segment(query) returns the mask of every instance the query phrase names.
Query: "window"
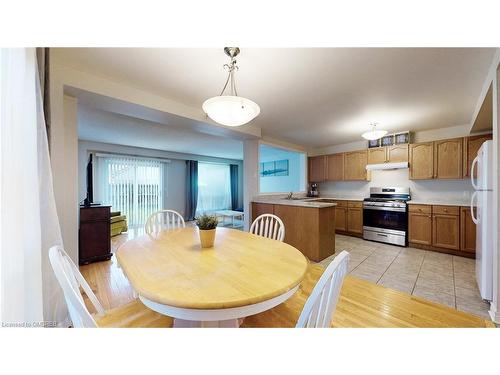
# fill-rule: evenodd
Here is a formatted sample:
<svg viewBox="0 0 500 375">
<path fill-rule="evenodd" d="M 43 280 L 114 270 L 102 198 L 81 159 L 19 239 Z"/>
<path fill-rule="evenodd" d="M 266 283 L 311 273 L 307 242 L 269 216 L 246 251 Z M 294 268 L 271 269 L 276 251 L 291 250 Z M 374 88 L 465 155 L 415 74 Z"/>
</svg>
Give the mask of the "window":
<svg viewBox="0 0 500 375">
<path fill-rule="evenodd" d="M 122 214 L 127 216 L 128 225 L 131 227 L 143 226 L 150 215 L 154 212 L 163 209 L 163 203 L 166 180 L 166 176 L 165 169 L 166 163 L 158 159 L 142 159 L 130 157 L 100 156 L 98 155 L 97 159 L 99 199 L 103 204 L 112 205 L 112 211 L 121 211 Z"/>
<path fill-rule="evenodd" d="M 306 191 L 306 180 L 305 176 L 306 168 L 306 157 L 305 153 L 288 150 L 261 144 L 259 148 L 259 166 L 260 188 L 260 193 L 291 192 Z"/>
<path fill-rule="evenodd" d="M 225 210 L 231 208 L 231 195 L 230 172 L 230 166 L 226 164 L 204 163 L 199 161 L 198 168 L 198 198 L 196 214 L 197 215 L 208 213 L 218 210 Z"/>
</svg>

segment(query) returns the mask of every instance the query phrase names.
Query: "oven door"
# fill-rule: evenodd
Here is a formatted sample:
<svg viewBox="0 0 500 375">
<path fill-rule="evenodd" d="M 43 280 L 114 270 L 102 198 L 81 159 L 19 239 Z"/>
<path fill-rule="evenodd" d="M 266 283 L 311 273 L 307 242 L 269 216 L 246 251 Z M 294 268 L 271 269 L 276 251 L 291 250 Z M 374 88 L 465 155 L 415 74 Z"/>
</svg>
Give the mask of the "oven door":
<svg viewBox="0 0 500 375">
<path fill-rule="evenodd" d="M 363 213 L 363 226 L 367 227 L 378 228 L 397 231 L 406 232 L 408 224 L 408 216 L 406 207 L 402 208 L 374 206 L 364 206 Z"/>
</svg>

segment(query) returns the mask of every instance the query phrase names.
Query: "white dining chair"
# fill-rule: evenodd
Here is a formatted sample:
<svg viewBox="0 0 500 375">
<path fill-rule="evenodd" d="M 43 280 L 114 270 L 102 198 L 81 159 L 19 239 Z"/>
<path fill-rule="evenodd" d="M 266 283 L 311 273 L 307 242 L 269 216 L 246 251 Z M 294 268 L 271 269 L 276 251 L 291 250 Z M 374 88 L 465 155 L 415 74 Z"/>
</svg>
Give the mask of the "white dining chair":
<svg viewBox="0 0 500 375">
<path fill-rule="evenodd" d="M 176 211 L 172 210 L 162 210 L 154 213 L 150 215 L 146 223 L 145 228 L 145 232 L 148 234 L 157 233 L 163 230 L 176 229 L 185 227 L 185 223 L 184 219 L 181 214 Z"/>
<path fill-rule="evenodd" d="M 49 251 L 49 259 L 57 280 L 62 289 L 72 323 L 74 328 L 117 327 L 172 327 L 173 323 L 172 318 L 157 313 L 149 309 L 138 300 L 135 300 L 125 305 L 109 310 L 105 310 L 82 275 L 77 267 L 61 246 L 52 246 Z M 82 289 L 89 299 L 97 314 L 93 316 L 86 307 L 80 288 Z"/>
<path fill-rule="evenodd" d="M 306 302 L 297 322 L 296 328 L 327 328 L 331 326 L 332 319 L 339 297 L 344 278 L 348 272 L 349 253 L 343 250 L 330 264 L 326 269 L 318 281 Z"/>
<path fill-rule="evenodd" d="M 245 318 L 241 326 L 245 328 L 289 328 L 293 327 L 300 328 L 311 328 L 330 327 L 339 297 L 343 281 L 348 271 L 349 253 L 343 250 L 326 269 L 318 264 L 309 264 L 308 269 L 298 291 L 290 298 L 283 303 L 269 310 Z"/>
<path fill-rule="evenodd" d="M 281 219 L 277 216 L 272 214 L 262 214 L 255 219 L 252 223 L 249 232 L 253 234 L 280 241 L 283 242 L 285 235 L 285 228 L 284 224 Z"/>
</svg>

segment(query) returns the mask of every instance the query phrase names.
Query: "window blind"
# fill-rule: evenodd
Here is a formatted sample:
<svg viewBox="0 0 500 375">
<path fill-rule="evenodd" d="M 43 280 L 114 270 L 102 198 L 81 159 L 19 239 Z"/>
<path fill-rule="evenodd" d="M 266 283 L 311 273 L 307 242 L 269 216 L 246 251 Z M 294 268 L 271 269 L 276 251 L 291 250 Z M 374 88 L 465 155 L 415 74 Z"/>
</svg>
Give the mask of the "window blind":
<svg viewBox="0 0 500 375">
<path fill-rule="evenodd" d="M 97 159 L 99 200 L 104 204 L 111 205 L 113 211 L 118 211 L 127 216 L 128 223 L 131 227 L 144 225 L 148 217 L 154 212 L 162 209 L 166 182 L 166 162 L 159 159 L 149 159 L 121 156 L 98 156 Z"/>
</svg>

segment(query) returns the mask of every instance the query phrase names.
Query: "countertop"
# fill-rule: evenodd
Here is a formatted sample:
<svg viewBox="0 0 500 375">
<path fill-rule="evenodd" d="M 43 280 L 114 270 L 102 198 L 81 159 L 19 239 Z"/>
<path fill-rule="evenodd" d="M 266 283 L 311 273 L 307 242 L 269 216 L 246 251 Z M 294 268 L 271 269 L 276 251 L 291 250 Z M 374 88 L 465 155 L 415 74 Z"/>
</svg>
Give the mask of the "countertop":
<svg viewBox="0 0 500 375">
<path fill-rule="evenodd" d="M 329 199 L 347 201 L 363 201 L 364 199 L 364 197 L 356 197 L 340 196 L 336 196 L 322 195 L 318 198 L 323 199 Z"/>
<path fill-rule="evenodd" d="M 431 205 L 437 205 L 456 206 L 464 206 L 469 207 L 470 205 L 470 201 L 456 200 L 425 200 L 413 200 L 408 201 L 408 204 L 412 204 Z"/>
<path fill-rule="evenodd" d="M 337 205 L 336 203 L 317 202 L 315 201 L 322 198 L 304 198 L 306 200 L 297 200 L 275 197 L 257 197 L 252 200 L 252 202 L 257 203 L 276 204 L 281 205 L 296 206 L 301 207 L 316 208 L 320 208 L 333 207 Z M 322 199 L 332 199 L 330 198 L 324 198 Z"/>
<path fill-rule="evenodd" d="M 277 204 L 294 206 L 318 208 L 336 206 L 336 203 L 314 202 L 319 199 L 327 199 L 343 201 L 363 201 L 365 198 L 356 197 L 334 196 L 325 196 L 327 195 L 316 198 L 310 198 L 304 197 L 305 200 L 289 200 L 283 197 L 279 197 L 265 196 L 255 197 L 252 201 L 256 203 L 260 203 Z M 454 200 L 432 200 L 434 199 L 426 200 L 413 199 L 407 202 L 410 204 L 435 205 L 458 206 L 470 207 L 470 201 L 466 201 L 458 199 Z"/>
</svg>

